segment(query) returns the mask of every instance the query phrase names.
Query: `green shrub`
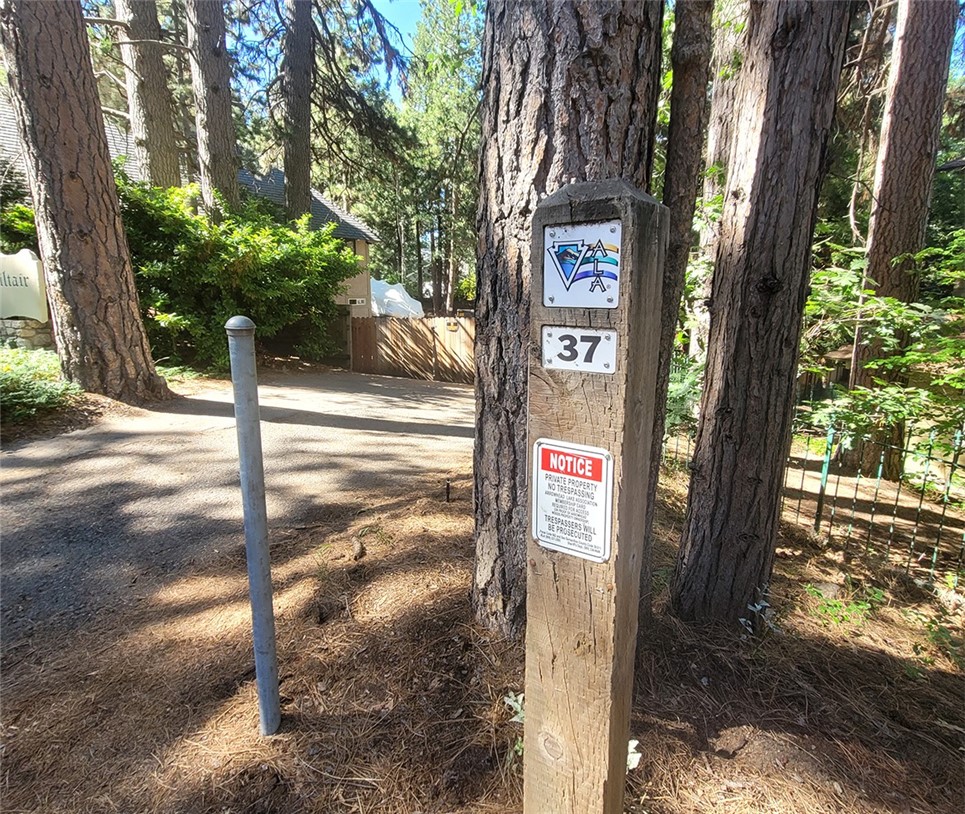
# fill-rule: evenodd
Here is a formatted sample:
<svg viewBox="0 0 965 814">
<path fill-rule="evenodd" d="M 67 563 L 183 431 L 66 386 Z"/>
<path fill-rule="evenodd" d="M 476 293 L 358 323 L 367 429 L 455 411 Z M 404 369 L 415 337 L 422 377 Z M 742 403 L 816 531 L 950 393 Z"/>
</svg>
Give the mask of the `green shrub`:
<svg viewBox="0 0 965 814">
<path fill-rule="evenodd" d="M 0 347 L 0 420 L 7 425 L 21 423 L 39 414 L 68 406 L 81 391 L 78 386 L 62 380 L 58 358 L 54 352 L 45 350 L 29 350 Z"/>
<path fill-rule="evenodd" d="M 703 366 L 692 358 L 676 350 L 671 361 L 670 377 L 668 385 L 665 426 L 665 433 L 692 432 L 696 430 L 697 422 L 697 409 L 699 405 L 702 384 Z"/>
<path fill-rule="evenodd" d="M 135 270 L 142 311 L 155 357 L 222 368 L 229 365 L 224 325 L 229 317 L 242 313 L 255 321 L 260 339 L 269 338 L 288 328 L 297 328 L 302 340 L 295 350 L 313 359 L 332 351 L 327 329 L 337 313 L 335 299 L 344 281 L 358 272 L 358 257 L 331 235 L 335 225 L 316 231 L 309 230 L 307 216 L 293 226 L 280 224 L 257 201 L 216 223 L 195 211 L 199 193 L 196 187 L 160 189 L 130 182 L 121 175 L 118 185 L 125 227 Z"/>
<path fill-rule="evenodd" d="M 29 191 L 20 170 L 8 162 L 0 161 L 0 252 L 7 254 L 14 254 L 25 248 L 38 252 L 37 240 L 33 211 L 30 207 Z"/>
<path fill-rule="evenodd" d="M 23 204 L 13 204 L 4 207 L 0 214 L 0 252 L 7 254 L 15 254 L 23 249 L 29 249 L 38 254 L 37 236 L 34 221 L 34 214 L 31 208 Z"/>
</svg>

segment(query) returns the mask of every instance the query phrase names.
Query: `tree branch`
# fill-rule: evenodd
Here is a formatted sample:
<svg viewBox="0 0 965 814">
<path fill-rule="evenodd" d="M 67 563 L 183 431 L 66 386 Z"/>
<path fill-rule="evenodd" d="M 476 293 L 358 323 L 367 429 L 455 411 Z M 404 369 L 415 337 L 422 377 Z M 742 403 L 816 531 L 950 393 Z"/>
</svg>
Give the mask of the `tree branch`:
<svg viewBox="0 0 965 814">
<path fill-rule="evenodd" d="M 85 17 L 84 22 L 88 25 L 103 25 L 116 27 L 124 29 L 125 31 L 129 30 L 129 24 L 126 22 L 121 20 L 109 18 L 95 17 Z"/>
<path fill-rule="evenodd" d="M 129 121 L 131 116 L 126 112 L 106 107 L 102 105 L 102 112 L 106 115 L 108 115 L 124 119 L 124 120 Z"/>
<path fill-rule="evenodd" d="M 103 69 L 105 70 L 98 71 L 94 74 L 95 78 L 105 77 L 110 79 L 122 89 L 126 92 L 126 83 L 109 70 Z"/>
<path fill-rule="evenodd" d="M 172 49 L 184 51 L 190 53 L 190 48 L 179 43 L 165 42 L 159 40 L 145 39 L 139 39 L 135 40 L 118 40 L 115 44 L 120 46 L 124 45 L 153 44 Z"/>
</svg>

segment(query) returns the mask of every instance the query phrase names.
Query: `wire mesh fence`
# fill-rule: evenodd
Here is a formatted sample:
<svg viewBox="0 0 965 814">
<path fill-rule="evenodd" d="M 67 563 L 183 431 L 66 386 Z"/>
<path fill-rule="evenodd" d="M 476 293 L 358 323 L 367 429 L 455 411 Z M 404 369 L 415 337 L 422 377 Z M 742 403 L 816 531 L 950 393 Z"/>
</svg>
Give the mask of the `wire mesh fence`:
<svg viewBox="0 0 965 814">
<path fill-rule="evenodd" d="M 801 428 L 795 431 L 785 472 L 782 506 L 784 520 L 806 526 L 815 537 L 843 551 L 844 561 L 859 557 L 871 565 L 903 569 L 912 578 L 932 583 L 938 580 L 956 587 L 963 576 L 965 549 L 965 465 L 961 430 L 950 441 L 928 436 L 898 446 L 867 439 L 854 439 L 840 428 L 830 427 L 823 433 Z M 692 458 L 694 441 L 689 434 L 670 435 L 664 442 L 663 457 L 665 465 L 686 467 Z M 886 474 L 897 459 L 898 477 L 890 480 Z"/>
</svg>

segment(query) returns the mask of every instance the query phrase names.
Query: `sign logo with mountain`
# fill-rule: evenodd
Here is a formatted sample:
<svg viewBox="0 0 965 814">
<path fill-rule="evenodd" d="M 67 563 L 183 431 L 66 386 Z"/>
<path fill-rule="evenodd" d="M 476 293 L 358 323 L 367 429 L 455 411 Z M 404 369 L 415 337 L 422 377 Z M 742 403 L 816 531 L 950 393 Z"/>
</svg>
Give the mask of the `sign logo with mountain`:
<svg viewBox="0 0 965 814">
<path fill-rule="evenodd" d="M 607 243 L 600 239 L 590 243 L 583 240 L 571 240 L 553 242 L 547 250 L 566 290 L 570 291 L 574 284 L 584 280 L 590 280 L 588 291 L 605 293 L 608 288 L 607 281 L 616 282 L 618 278 L 619 260 L 619 246 Z"/>
</svg>

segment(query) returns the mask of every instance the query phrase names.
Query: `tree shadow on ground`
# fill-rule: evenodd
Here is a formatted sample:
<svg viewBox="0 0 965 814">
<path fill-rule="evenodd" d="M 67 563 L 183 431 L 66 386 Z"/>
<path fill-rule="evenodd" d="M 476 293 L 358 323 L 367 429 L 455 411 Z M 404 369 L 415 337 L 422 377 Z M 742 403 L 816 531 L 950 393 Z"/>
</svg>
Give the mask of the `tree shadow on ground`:
<svg viewBox="0 0 965 814">
<path fill-rule="evenodd" d="M 461 477 L 448 504 L 425 482 L 407 493 L 339 507 L 274 542 L 283 727 L 273 738 L 259 738 L 242 553 L 237 546 L 222 558 L 205 560 L 133 609 L 104 609 L 90 625 L 32 642 L 33 655 L 4 670 L 5 810 L 93 812 L 128 810 L 190 814 L 222 812 L 519 812 L 520 762 L 514 746 L 522 731 L 501 699 L 522 689 L 522 646 L 493 638 L 473 624 L 468 598 L 472 562 L 470 478 Z M 688 628 L 659 612 L 642 631 L 631 736 L 640 740 L 643 760 L 628 780 L 628 810 L 660 814 L 730 810 L 742 800 L 746 811 L 956 812 L 960 796 L 961 675 L 876 651 L 860 641 L 790 628 L 762 639 L 743 639 L 728 631 Z"/>
</svg>

